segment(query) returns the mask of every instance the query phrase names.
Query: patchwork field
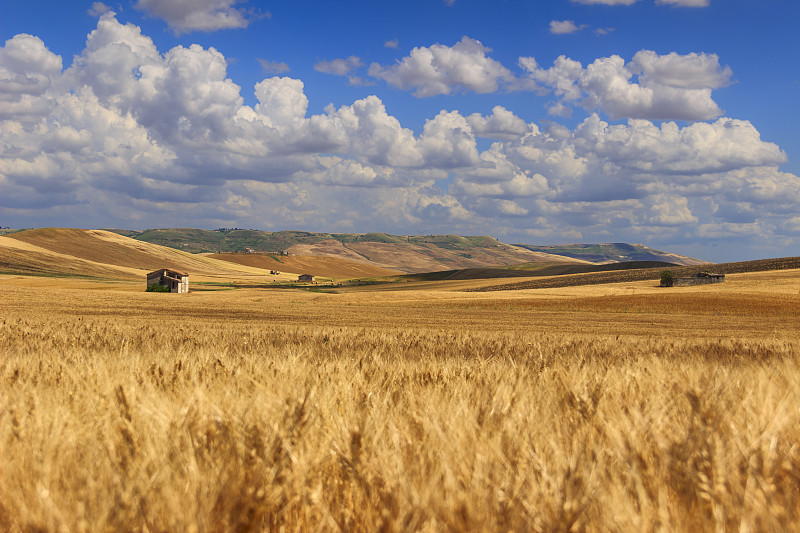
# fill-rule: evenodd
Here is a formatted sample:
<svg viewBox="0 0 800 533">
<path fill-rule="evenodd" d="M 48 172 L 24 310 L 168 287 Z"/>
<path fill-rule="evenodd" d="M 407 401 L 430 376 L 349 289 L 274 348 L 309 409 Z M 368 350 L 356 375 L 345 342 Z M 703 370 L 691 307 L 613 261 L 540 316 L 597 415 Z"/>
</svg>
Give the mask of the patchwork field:
<svg viewBox="0 0 800 533">
<path fill-rule="evenodd" d="M 144 293 L 140 282 L 0 275 L 0 531 L 259 531 L 492 530 L 537 531 L 798 531 L 800 519 L 800 270 L 729 275 L 725 284 L 662 290 L 652 281 L 485 293 L 463 292 L 498 280 L 420 282 L 313 292 L 296 289 L 247 289 L 194 292 L 187 295 Z"/>
</svg>

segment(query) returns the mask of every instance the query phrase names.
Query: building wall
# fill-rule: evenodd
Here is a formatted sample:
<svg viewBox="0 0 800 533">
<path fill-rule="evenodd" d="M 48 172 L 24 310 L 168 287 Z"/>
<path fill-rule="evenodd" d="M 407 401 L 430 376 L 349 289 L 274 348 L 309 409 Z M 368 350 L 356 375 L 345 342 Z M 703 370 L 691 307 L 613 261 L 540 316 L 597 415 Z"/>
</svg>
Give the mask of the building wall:
<svg viewBox="0 0 800 533">
<path fill-rule="evenodd" d="M 163 275 L 152 276 L 148 276 L 147 281 L 147 287 L 157 284 L 160 284 L 169 287 L 171 293 L 189 293 L 189 283 L 188 276 L 183 276 L 179 282 L 168 279 Z"/>
<path fill-rule="evenodd" d="M 691 286 L 709 284 L 720 283 L 724 282 L 725 278 L 723 277 L 719 278 L 709 277 L 694 277 L 690 278 L 675 278 L 672 286 Z"/>
</svg>

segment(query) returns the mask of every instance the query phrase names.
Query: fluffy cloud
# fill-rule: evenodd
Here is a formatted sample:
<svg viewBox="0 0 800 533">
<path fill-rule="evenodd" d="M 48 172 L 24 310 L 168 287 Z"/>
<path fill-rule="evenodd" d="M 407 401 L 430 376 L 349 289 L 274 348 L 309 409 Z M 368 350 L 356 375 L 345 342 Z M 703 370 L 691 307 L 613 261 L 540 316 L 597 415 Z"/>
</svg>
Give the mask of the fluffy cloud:
<svg viewBox="0 0 800 533">
<path fill-rule="evenodd" d="M 567 34 L 574 33 L 583 29 L 586 28 L 586 25 L 577 26 L 572 20 L 568 20 L 558 21 L 554 20 L 549 23 L 550 33 L 555 34 Z"/>
<path fill-rule="evenodd" d="M 677 6 L 680 7 L 706 7 L 710 5 L 710 0 L 655 0 L 656 4 Z M 637 2 L 639 0 L 572 0 L 573 2 L 590 5 L 631 5 Z"/>
<path fill-rule="evenodd" d="M 712 123 L 696 123 L 681 127 L 674 123 L 655 124 L 645 120 L 630 120 L 627 124 L 609 125 L 593 114 L 571 131 L 561 126 L 553 126 L 543 131 L 531 125 L 529 132 L 513 141 L 493 144 L 490 149 L 480 154 L 481 165 L 457 171 L 449 192 L 468 209 L 479 210 L 484 217 L 510 217 L 509 205 L 497 200 L 513 201 L 531 217 L 546 217 L 550 222 L 561 221 L 561 225 L 597 235 L 609 230 L 659 234 L 704 225 L 707 231 L 716 224 L 745 223 L 788 215 L 800 196 L 800 178 L 777 170 L 776 165 L 785 161 L 785 154 L 775 145 L 761 140 L 757 130 L 747 121 L 720 119 Z"/>
<path fill-rule="evenodd" d="M 571 0 L 574 2 L 583 4 L 594 5 L 598 4 L 603 5 L 632 5 L 639 0 Z"/>
<path fill-rule="evenodd" d="M 708 7 L 710 4 L 710 0 L 656 0 L 656 4 L 660 4 L 671 5 L 681 7 Z"/>
<path fill-rule="evenodd" d="M 257 60 L 265 74 L 281 74 L 289 71 L 290 69 L 287 63 L 283 62 L 279 62 L 271 61 L 261 58 L 257 58 Z"/>
<path fill-rule="evenodd" d="M 135 7 L 165 21 L 177 33 L 183 33 L 197 30 L 202 31 L 214 31 L 223 29 L 246 28 L 251 20 L 251 13 L 244 9 L 233 7 L 242 0 L 137 0 Z"/>
<path fill-rule="evenodd" d="M 406 57 L 393 66 L 385 67 L 373 62 L 369 69 L 370 76 L 384 80 L 392 86 L 404 90 L 413 90 L 413 94 L 418 97 L 428 97 L 462 91 L 472 91 L 478 93 L 490 93 L 496 91 L 504 83 L 511 83 L 514 79 L 513 74 L 499 62 L 486 56 L 491 50 L 485 47 L 478 41 L 464 36 L 458 43 L 451 47 L 439 44 L 428 47 L 417 47 Z"/>
<path fill-rule="evenodd" d="M 582 106 L 589 110 L 600 109 L 613 118 L 628 118 L 706 120 L 720 116 L 722 111 L 711 97 L 712 90 L 728 85 L 732 73 L 729 67 L 721 67 L 717 55 L 692 53 L 685 55 L 673 53 L 661 56 L 651 51 L 644 50 L 637 53 L 629 63 L 617 55 L 597 59 L 584 68 L 580 63 L 561 55 L 550 69 L 540 68 L 534 58 L 520 57 L 520 65 L 530 73 L 531 78 L 539 84 L 550 89 L 565 102 L 579 101 Z"/>
<path fill-rule="evenodd" d="M 8 40 L 0 51 L 0 100 L 1 105 L 0 119 L 33 120 L 51 111 L 56 102 L 45 96 L 54 79 L 60 75 L 62 67 L 61 57 L 50 52 L 39 38 L 25 34 L 20 34 Z"/>
<path fill-rule="evenodd" d="M 348 74 L 359 67 L 363 65 L 362 61 L 356 56 L 351 56 L 345 59 L 341 59 L 341 58 L 328 61 L 320 61 L 314 65 L 314 69 L 321 72 L 343 76 Z"/>
<path fill-rule="evenodd" d="M 527 132 L 529 128 L 525 121 L 515 115 L 510 111 L 499 105 L 492 108 L 492 114 L 488 116 L 484 116 L 478 113 L 474 113 L 468 116 L 467 120 L 475 136 L 506 140 L 512 140 L 517 138 Z"/>
</svg>

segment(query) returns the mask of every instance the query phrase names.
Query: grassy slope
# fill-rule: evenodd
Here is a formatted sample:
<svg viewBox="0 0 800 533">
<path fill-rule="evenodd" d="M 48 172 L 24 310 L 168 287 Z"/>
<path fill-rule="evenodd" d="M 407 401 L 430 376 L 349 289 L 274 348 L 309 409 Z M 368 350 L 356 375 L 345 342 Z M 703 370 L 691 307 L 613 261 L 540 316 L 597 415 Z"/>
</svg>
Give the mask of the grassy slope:
<svg viewBox="0 0 800 533">
<path fill-rule="evenodd" d="M 0 235 L 0 274 L 15 274 L 41 276 L 58 276 L 96 278 L 129 279 L 140 277 L 133 269 L 114 267 L 106 264 L 90 261 L 59 253 L 25 242 Z"/>
<path fill-rule="evenodd" d="M 353 234 L 335 234 L 294 231 L 271 232 L 252 230 L 236 230 L 215 231 L 185 228 L 171 228 L 132 232 L 124 230 L 111 230 L 139 240 L 173 248 L 192 253 L 227 252 L 243 252 L 246 247 L 261 251 L 276 252 L 286 251 L 300 255 L 325 255 L 371 263 L 386 268 L 394 268 L 408 272 L 432 271 L 445 269 L 511 265 L 519 263 L 560 260 L 549 254 L 534 252 L 502 243 L 489 236 L 432 235 L 416 236 L 400 236 L 381 233 Z M 561 262 L 583 262 L 578 259 L 562 257 Z"/>
<path fill-rule="evenodd" d="M 660 279 L 660 274 L 665 267 L 652 268 L 624 269 L 574 275 L 557 275 L 538 280 L 527 280 L 523 282 L 513 283 L 470 289 L 478 292 L 562 287 L 586 285 L 591 285 Z M 709 265 L 677 266 L 668 267 L 679 277 L 689 277 L 699 272 L 710 270 L 717 273 L 728 274 L 762 272 L 778 270 L 800 269 L 800 257 L 781 258 L 738 262 Z"/>
<path fill-rule="evenodd" d="M 661 251 L 650 248 L 640 244 L 614 243 L 604 244 L 579 244 L 559 245 L 537 246 L 525 244 L 516 244 L 519 246 L 531 250 L 587 260 L 596 263 L 605 263 L 625 261 L 659 261 L 683 265 L 705 264 L 704 261 L 697 259 Z"/>
<path fill-rule="evenodd" d="M 251 254 L 215 254 L 208 257 L 220 260 L 267 270 L 274 270 L 296 274 L 309 273 L 313 275 L 337 279 L 366 278 L 397 275 L 398 271 L 379 267 L 372 265 L 334 257 L 302 256 L 298 255 L 286 256 Z"/>
<path fill-rule="evenodd" d="M 25 265 L 26 261 L 32 264 L 25 268 L 32 272 L 47 273 L 119 278 L 122 272 L 126 272 L 126 277 L 139 276 L 136 271 L 146 271 L 164 267 L 189 272 L 196 275 L 225 275 L 233 277 L 241 274 L 245 267 L 237 267 L 229 263 L 190 254 L 169 248 L 138 241 L 108 231 L 59 228 L 47 228 L 18 232 L 1 238 L 36 247 L 22 256 L 10 254 L 13 246 L 4 246 L 6 263 L 3 267 L 6 272 L 21 272 L 14 264 Z"/>
</svg>

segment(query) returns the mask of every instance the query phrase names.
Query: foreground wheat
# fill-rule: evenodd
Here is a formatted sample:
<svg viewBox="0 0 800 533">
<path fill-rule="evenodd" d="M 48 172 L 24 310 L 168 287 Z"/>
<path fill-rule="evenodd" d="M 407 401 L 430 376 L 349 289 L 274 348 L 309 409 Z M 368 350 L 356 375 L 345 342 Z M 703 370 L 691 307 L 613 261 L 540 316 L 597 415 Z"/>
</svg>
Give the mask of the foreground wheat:
<svg viewBox="0 0 800 533">
<path fill-rule="evenodd" d="M 203 321 L 172 329 L 130 321 L 17 318 L 0 324 L 0 529 L 4 531 L 308 531 L 512 530 L 521 531 L 759 531 L 800 530 L 800 367 L 796 342 L 688 341 L 594 338 L 565 335 L 480 334 L 392 329 L 267 327 L 245 324 L 218 326 Z"/>
</svg>

